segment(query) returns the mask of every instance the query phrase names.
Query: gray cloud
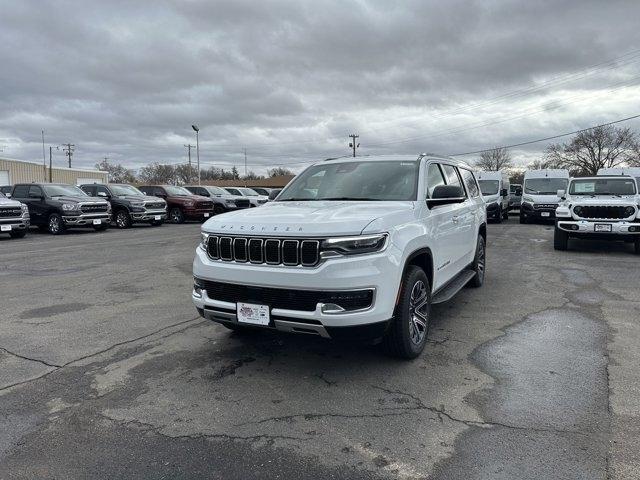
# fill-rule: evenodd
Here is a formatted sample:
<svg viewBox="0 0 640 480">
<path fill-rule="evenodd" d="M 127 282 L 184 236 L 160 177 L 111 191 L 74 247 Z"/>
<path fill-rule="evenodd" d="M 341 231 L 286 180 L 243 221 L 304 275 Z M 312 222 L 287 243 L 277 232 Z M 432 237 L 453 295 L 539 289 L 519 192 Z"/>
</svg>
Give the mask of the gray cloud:
<svg viewBox="0 0 640 480">
<path fill-rule="evenodd" d="M 454 153 L 551 135 L 635 114 L 640 94 L 640 52 L 640 32 L 637 28 L 640 6 L 634 1 L 607 2 L 574 0 L 540 2 L 508 1 L 416 1 L 391 3 L 383 0 L 354 2 L 324 1 L 128 1 L 94 2 L 0 0 L 0 143 L 9 157 L 38 160 L 41 154 L 40 131 L 44 129 L 49 143 L 75 142 L 77 166 L 90 166 L 106 155 L 134 169 L 151 161 L 185 162 L 184 143 L 193 142 L 192 122 L 201 126 L 201 156 L 204 164 L 242 164 L 245 145 L 254 171 L 262 171 L 269 165 L 301 162 L 347 152 L 345 136 L 353 130 L 361 134 L 361 153 L 414 153 L 427 150 Z M 545 144 L 536 144 L 513 152 L 523 161 L 539 155 Z"/>
</svg>

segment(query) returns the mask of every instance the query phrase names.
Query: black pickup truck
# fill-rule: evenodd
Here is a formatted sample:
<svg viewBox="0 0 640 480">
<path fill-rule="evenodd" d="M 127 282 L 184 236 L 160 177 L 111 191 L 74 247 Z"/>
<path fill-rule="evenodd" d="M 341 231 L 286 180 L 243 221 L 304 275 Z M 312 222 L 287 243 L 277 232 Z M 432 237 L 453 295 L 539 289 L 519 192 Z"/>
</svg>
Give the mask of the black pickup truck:
<svg viewBox="0 0 640 480">
<path fill-rule="evenodd" d="M 161 226 L 166 219 L 167 213 L 167 204 L 163 199 L 152 196 L 148 196 L 133 186 L 126 184 L 84 184 L 79 187 L 89 196 L 102 198 L 110 202 L 114 222 L 117 227 L 122 229 L 128 228 L 135 223 L 148 223 L 153 226 Z"/>
<path fill-rule="evenodd" d="M 27 205 L 29 212 L 31 225 L 36 225 L 41 229 L 55 235 L 64 233 L 67 228 L 84 227 L 90 227 L 98 231 L 106 230 L 110 225 L 111 209 L 109 204 L 106 200 L 95 199 L 88 196 L 78 187 L 66 184 L 32 183 L 14 185 L 12 193 L 12 198 Z"/>
</svg>

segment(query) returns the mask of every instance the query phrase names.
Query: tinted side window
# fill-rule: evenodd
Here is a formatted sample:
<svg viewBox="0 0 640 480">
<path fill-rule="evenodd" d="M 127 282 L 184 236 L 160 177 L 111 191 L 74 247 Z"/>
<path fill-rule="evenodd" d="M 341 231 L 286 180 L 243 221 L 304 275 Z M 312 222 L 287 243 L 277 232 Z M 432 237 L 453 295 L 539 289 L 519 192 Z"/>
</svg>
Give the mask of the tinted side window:
<svg viewBox="0 0 640 480">
<path fill-rule="evenodd" d="M 439 165 L 435 163 L 428 164 L 427 173 L 427 182 L 426 186 L 427 194 L 427 198 L 432 198 L 433 191 L 436 187 L 441 185 L 445 185 L 445 181 Z"/>
<path fill-rule="evenodd" d="M 83 185 L 81 188 L 86 194 L 91 196 L 95 196 L 96 191 L 95 190 L 95 186 Z"/>
<path fill-rule="evenodd" d="M 16 185 L 13 190 L 13 197 L 22 198 L 27 198 L 29 186 L 27 185 Z"/>
<path fill-rule="evenodd" d="M 442 168 L 448 185 L 457 186 L 463 188 L 462 183 L 457 172 L 456 168 L 450 165 L 442 164 Z"/>
<path fill-rule="evenodd" d="M 153 195 L 158 196 L 164 196 L 165 194 L 165 192 L 163 188 L 159 187 L 156 187 L 155 186 Z"/>
<path fill-rule="evenodd" d="M 94 187 L 97 195 L 98 192 L 102 192 L 108 195 L 110 194 L 109 190 L 104 186 L 100 185 Z"/>
<path fill-rule="evenodd" d="M 28 196 L 31 198 L 39 198 L 43 196 L 43 194 L 42 190 L 39 186 L 33 185 L 32 184 L 29 188 Z"/>
<path fill-rule="evenodd" d="M 469 196 L 474 197 L 478 197 L 480 193 L 478 185 L 472 172 L 468 170 L 464 169 L 459 169 L 461 174 L 465 185 L 469 194 Z"/>
</svg>

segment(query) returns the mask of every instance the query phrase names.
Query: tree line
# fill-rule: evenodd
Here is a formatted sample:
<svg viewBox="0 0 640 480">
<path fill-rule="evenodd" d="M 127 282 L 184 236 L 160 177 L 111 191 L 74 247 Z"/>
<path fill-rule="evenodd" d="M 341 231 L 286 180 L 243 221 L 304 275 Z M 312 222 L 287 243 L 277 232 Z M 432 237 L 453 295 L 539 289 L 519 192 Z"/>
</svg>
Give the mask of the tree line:
<svg viewBox="0 0 640 480">
<path fill-rule="evenodd" d="M 141 168 L 136 172 L 119 164 L 112 163 L 105 159 L 95 165 L 96 169 L 109 172 L 109 182 L 118 183 L 130 183 L 169 184 L 186 185 L 197 182 L 197 168 L 186 164 L 173 165 L 155 162 Z M 244 175 L 240 175 L 236 167 L 227 170 L 223 168 L 211 167 L 200 170 L 200 178 L 204 181 L 227 180 L 255 180 L 284 175 L 293 175 L 293 172 L 288 169 L 280 167 L 269 169 L 266 176 L 258 175 L 251 171 Z"/>
<path fill-rule="evenodd" d="M 620 128 L 609 125 L 583 131 L 575 135 L 568 142 L 551 144 L 546 149 L 542 157 L 528 165 L 526 169 L 568 169 L 571 176 L 585 176 L 596 175 L 599 169 L 607 168 L 640 166 L 640 142 L 637 134 L 628 128 Z M 504 147 L 498 147 L 480 154 L 480 158 L 474 163 L 479 170 L 490 171 L 507 170 L 512 172 L 512 182 L 521 183 L 522 172 L 516 172 L 508 149 Z"/>
</svg>

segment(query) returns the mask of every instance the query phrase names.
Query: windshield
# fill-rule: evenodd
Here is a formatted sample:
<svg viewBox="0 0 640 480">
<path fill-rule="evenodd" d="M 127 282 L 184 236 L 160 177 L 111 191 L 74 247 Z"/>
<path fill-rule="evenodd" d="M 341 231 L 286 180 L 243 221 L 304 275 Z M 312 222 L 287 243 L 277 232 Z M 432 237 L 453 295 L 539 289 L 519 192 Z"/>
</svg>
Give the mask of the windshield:
<svg viewBox="0 0 640 480">
<path fill-rule="evenodd" d="M 635 195 L 636 189 L 634 180 L 630 178 L 626 179 L 619 178 L 597 179 L 577 179 L 572 181 L 569 193 L 572 195 Z"/>
<path fill-rule="evenodd" d="M 248 196 L 259 196 L 259 194 L 253 190 L 249 188 L 238 188 L 238 189 L 243 195 Z"/>
<path fill-rule="evenodd" d="M 51 197 L 60 196 L 87 196 L 86 193 L 79 188 L 75 186 L 69 185 L 60 185 L 51 184 L 47 185 L 42 185 L 47 195 Z"/>
<path fill-rule="evenodd" d="M 134 187 L 129 185 L 110 185 L 109 187 L 114 195 L 119 196 L 145 196 L 141 191 Z"/>
<path fill-rule="evenodd" d="M 306 170 L 294 179 L 281 193 L 277 201 L 314 200 L 341 200 L 396 201 L 417 200 L 417 184 L 419 165 L 419 161 L 368 161 L 364 160 L 336 163 L 330 163 L 314 165 Z"/>
<path fill-rule="evenodd" d="M 242 196 L 242 194 L 239 190 L 232 188 L 226 188 L 226 191 L 233 195 L 240 196 Z"/>
<path fill-rule="evenodd" d="M 175 196 L 189 196 L 193 194 L 186 189 L 182 187 L 174 186 L 165 186 L 164 188 L 168 195 Z"/>
<path fill-rule="evenodd" d="M 497 194 L 499 189 L 499 180 L 478 180 L 483 197 L 484 196 Z"/>
<path fill-rule="evenodd" d="M 219 187 L 214 186 L 205 187 L 205 189 L 212 195 L 226 195 L 229 193 L 223 189 Z"/>
<path fill-rule="evenodd" d="M 564 178 L 550 178 L 547 177 L 543 178 L 525 179 L 525 193 L 540 195 L 556 195 L 558 190 L 566 190 L 568 179 Z"/>
</svg>

